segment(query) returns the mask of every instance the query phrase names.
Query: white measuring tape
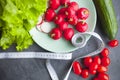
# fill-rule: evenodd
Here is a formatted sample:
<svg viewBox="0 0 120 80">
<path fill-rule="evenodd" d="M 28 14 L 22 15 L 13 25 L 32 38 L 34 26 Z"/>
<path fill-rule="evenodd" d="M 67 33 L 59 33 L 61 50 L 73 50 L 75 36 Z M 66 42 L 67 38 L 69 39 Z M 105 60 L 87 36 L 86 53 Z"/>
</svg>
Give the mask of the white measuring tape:
<svg viewBox="0 0 120 80">
<path fill-rule="evenodd" d="M 72 53 L 57 53 L 43 52 L 4 52 L 0 53 L 0 59 L 12 59 L 25 58 L 35 58 L 48 59 L 52 59 L 65 60 L 70 60 L 72 57 Z"/>
<path fill-rule="evenodd" d="M 56 72 L 52 66 L 50 62 L 50 59 L 66 60 L 68 60 L 72 59 L 72 53 L 58 53 L 42 52 L 1 52 L 0 55 L 0 59 L 11 59 L 26 58 L 36 58 L 47 59 L 46 62 L 46 66 L 48 71 L 50 75 L 52 80 L 59 80 L 58 75 L 57 76 Z M 91 35 L 98 39 L 97 42 L 99 39 L 100 43 L 98 44 L 100 44 L 99 48 L 95 51 L 91 53 L 90 53 L 87 55 L 80 57 L 76 58 L 73 62 L 76 60 L 80 59 L 81 58 L 88 57 L 86 56 L 91 56 L 95 55 L 99 53 L 103 50 L 104 46 L 104 43 L 100 36 L 96 33 L 94 32 L 86 32 L 84 33 L 78 33 L 73 36 L 72 40 L 72 44 L 77 47 L 84 47 L 85 44 L 86 46 L 87 41 L 84 40 L 86 40 L 85 36 L 87 35 Z M 68 78 L 72 68 L 72 64 L 74 63 L 72 63 L 66 75 L 63 80 L 68 80 Z M 82 41 L 79 43 L 78 43 L 75 41 L 79 38 L 80 38 L 84 41 Z"/>
</svg>

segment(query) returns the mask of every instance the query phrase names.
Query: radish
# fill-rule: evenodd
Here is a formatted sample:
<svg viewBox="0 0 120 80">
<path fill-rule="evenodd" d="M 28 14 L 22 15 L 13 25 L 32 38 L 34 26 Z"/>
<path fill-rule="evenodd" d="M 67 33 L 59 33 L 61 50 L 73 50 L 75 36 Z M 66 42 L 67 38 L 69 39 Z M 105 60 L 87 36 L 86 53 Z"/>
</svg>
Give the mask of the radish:
<svg viewBox="0 0 120 80">
<path fill-rule="evenodd" d="M 59 24 L 64 21 L 64 17 L 61 15 L 57 15 L 54 20 L 55 24 Z"/>
<path fill-rule="evenodd" d="M 41 25 L 37 25 L 36 27 L 38 31 L 42 32 L 41 27 Z"/>
<path fill-rule="evenodd" d="M 55 10 L 59 8 L 58 7 L 60 6 L 60 0 L 49 0 L 49 7 Z"/>
<path fill-rule="evenodd" d="M 63 16 L 63 18 L 66 18 L 65 12 L 66 10 L 66 8 L 61 8 L 58 12 L 58 14 Z"/>
<path fill-rule="evenodd" d="M 77 11 L 77 15 L 79 19 L 81 19 L 86 20 L 89 16 L 89 10 L 86 8 L 81 8 Z"/>
<path fill-rule="evenodd" d="M 43 23 L 43 16 L 39 16 L 37 25 L 39 25 Z"/>
<path fill-rule="evenodd" d="M 42 31 L 41 28 L 41 24 L 44 22 L 43 17 L 44 16 L 39 16 L 37 26 L 36 25 L 37 30 L 41 32 Z"/>
<path fill-rule="evenodd" d="M 66 29 L 65 29 L 63 33 L 63 37 L 67 40 L 71 40 L 74 34 L 74 32 L 73 28 L 68 28 Z"/>
<path fill-rule="evenodd" d="M 75 27 L 77 31 L 81 32 L 85 32 L 88 28 L 88 24 L 85 22 L 78 22 L 76 26 Z"/>
<path fill-rule="evenodd" d="M 61 8 L 58 12 L 58 14 L 62 14 L 65 15 L 66 8 Z"/>
<path fill-rule="evenodd" d="M 72 25 L 76 25 L 78 21 L 78 19 L 76 15 L 69 17 L 68 18 L 68 23 Z"/>
<path fill-rule="evenodd" d="M 71 16 L 75 15 L 76 12 L 74 11 L 72 7 L 68 7 L 67 9 L 66 7 L 65 15 L 68 17 L 73 17 Z"/>
<path fill-rule="evenodd" d="M 48 9 L 45 14 L 45 20 L 49 22 L 53 20 L 56 14 L 54 10 L 52 9 Z"/>
<path fill-rule="evenodd" d="M 72 8 L 75 12 L 76 11 L 79 9 L 79 5 L 75 2 L 71 2 L 68 6 L 68 8 Z"/>
<path fill-rule="evenodd" d="M 49 33 L 50 32 L 52 28 L 51 23 L 47 22 L 43 22 L 40 27 L 42 32 L 45 33 Z"/>
<path fill-rule="evenodd" d="M 59 28 L 53 28 L 50 33 L 50 35 L 52 39 L 57 40 L 61 38 L 62 34 Z"/>
<path fill-rule="evenodd" d="M 62 22 L 58 25 L 58 28 L 62 31 L 63 31 L 68 28 L 68 23 L 64 21 Z"/>
<path fill-rule="evenodd" d="M 70 0 L 60 0 L 61 5 L 65 5 L 65 6 L 69 4 L 70 2 Z"/>
</svg>

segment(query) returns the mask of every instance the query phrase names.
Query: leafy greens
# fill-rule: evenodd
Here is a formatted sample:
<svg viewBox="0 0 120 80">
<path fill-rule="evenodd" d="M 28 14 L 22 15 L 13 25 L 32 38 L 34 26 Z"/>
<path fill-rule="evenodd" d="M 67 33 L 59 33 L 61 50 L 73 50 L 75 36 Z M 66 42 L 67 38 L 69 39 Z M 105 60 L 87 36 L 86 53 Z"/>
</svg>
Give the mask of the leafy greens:
<svg viewBox="0 0 120 80">
<path fill-rule="evenodd" d="M 20 51 L 27 48 L 34 43 L 33 42 L 33 41 L 29 33 L 29 30 L 33 28 L 35 25 L 36 27 L 37 20 L 38 22 L 38 17 L 44 13 L 47 7 L 46 4 L 47 6 L 47 0 L 0 0 L 0 35 L 1 33 L 0 38 L 0 48 L 1 46 L 4 50 L 10 47 L 13 43 L 17 45 L 16 46 L 17 51 Z"/>
</svg>

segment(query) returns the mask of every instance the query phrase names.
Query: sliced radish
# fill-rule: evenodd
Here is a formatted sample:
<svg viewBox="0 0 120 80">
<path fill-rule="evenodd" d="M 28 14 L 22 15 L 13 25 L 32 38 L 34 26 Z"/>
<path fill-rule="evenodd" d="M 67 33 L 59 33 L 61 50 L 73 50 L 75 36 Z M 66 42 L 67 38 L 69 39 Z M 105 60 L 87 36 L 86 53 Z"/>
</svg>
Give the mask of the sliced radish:
<svg viewBox="0 0 120 80">
<path fill-rule="evenodd" d="M 43 21 L 43 16 L 39 16 L 37 25 L 40 25 Z"/>
<path fill-rule="evenodd" d="M 41 25 L 37 25 L 36 27 L 38 31 L 42 32 L 41 27 L 40 29 Z"/>
<path fill-rule="evenodd" d="M 50 32 L 52 28 L 49 22 L 44 22 L 42 23 L 40 29 L 41 27 L 42 32 L 47 33 L 49 33 Z"/>
<path fill-rule="evenodd" d="M 41 28 L 40 28 L 42 23 L 44 22 L 43 16 L 39 16 L 37 26 L 36 27 L 38 31 L 42 32 Z"/>
</svg>

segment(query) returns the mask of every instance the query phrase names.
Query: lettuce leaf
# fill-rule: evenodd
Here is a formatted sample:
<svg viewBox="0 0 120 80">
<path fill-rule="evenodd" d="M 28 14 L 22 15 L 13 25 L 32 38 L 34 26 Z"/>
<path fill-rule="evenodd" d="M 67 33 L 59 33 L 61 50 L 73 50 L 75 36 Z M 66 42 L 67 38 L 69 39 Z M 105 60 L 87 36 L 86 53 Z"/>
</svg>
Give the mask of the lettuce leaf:
<svg viewBox="0 0 120 80">
<path fill-rule="evenodd" d="M 1 47 L 5 50 L 11 46 L 12 44 L 16 44 L 16 47 L 17 51 L 22 51 L 23 49 L 27 49 L 29 46 L 33 44 L 33 41 L 29 33 L 29 30 L 36 26 L 37 20 L 38 22 L 38 17 L 44 13 L 47 7 L 46 4 L 47 6 L 47 0 L 0 0 L 0 29 L 1 33 L 0 42 L 0 47 Z"/>
</svg>

